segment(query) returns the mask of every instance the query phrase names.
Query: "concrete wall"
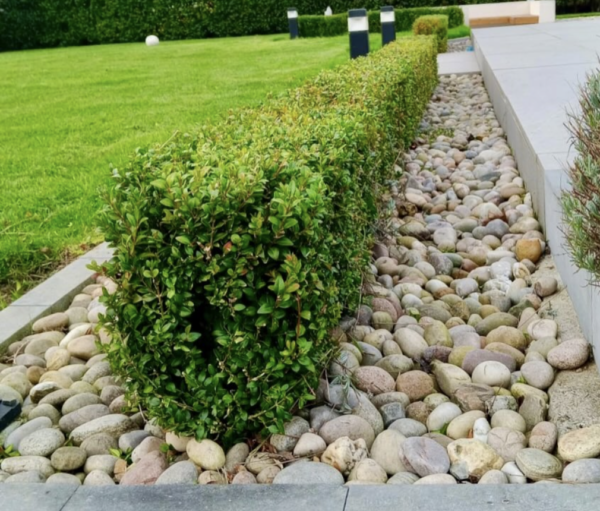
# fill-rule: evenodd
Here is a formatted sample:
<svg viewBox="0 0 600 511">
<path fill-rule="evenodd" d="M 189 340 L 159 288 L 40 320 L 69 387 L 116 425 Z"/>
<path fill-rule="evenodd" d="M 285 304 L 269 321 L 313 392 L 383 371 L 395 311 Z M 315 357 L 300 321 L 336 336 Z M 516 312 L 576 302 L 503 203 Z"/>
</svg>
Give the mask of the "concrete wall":
<svg viewBox="0 0 600 511">
<path fill-rule="evenodd" d="M 556 5 L 555 0 L 544 0 L 540 1 L 529 1 L 531 7 L 530 12 L 533 15 L 539 15 L 539 23 L 547 23 L 554 22 L 556 18 Z"/>
<path fill-rule="evenodd" d="M 465 5 L 460 6 L 463 11 L 465 19 L 465 24 L 468 25 L 471 18 L 481 18 L 509 16 L 534 15 L 539 16 L 539 23 L 555 22 L 555 0 L 542 0 L 540 1 L 522 1 L 498 3 L 487 4 Z"/>
</svg>

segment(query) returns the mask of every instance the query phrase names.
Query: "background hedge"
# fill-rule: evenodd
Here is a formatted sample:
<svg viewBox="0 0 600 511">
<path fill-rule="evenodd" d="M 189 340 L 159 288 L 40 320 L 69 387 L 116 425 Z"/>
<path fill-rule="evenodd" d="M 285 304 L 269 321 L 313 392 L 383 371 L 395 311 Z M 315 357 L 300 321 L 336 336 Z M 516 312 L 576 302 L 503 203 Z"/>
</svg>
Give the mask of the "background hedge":
<svg viewBox="0 0 600 511">
<path fill-rule="evenodd" d="M 347 33 L 347 13 L 343 13 L 330 16 L 315 15 L 313 16 L 299 16 L 299 29 L 301 37 L 324 37 L 342 35 Z M 442 14 L 447 16 L 448 20 L 448 27 L 453 28 L 464 24 L 464 16 L 463 12 L 459 7 L 451 6 L 452 7 L 432 8 L 415 8 L 397 9 L 395 12 L 396 16 L 395 26 L 397 32 L 407 31 L 411 31 L 414 23 L 417 18 L 426 15 L 437 15 Z M 380 11 L 369 11 L 368 14 L 370 32 L 381 32 Z"/>
<path fill-rule="evenodd" d="M 336 346 L 327 333 L 336 326 L 343 308 L 353 310 L 359 297 L 362 271 L 367 267 L 372 226 L 377 216 L 377 186 L 394 177 L 394 163 L 400 150 L 410 144 L 437 81 L 436 47 L 433 36 L 400 40 L 366 58 L 357 59 L 331 71 L 325 71 L 304 86 L 261 107 L 232 113 L 224 123 L 207 126 L 193 136 L 184 135 L 160 147 L 139 151 L 127 168 L 114 172 L 115 184 L 106 194 L 101 223 L 106 239 L 117 249 L 105 272 L 121 284 L 116 294 L 104 297 L 109 311 L 103 323 L 116 339 L 107 347 L 112 368 L 126 380 L 129 392 L 163 427 L 188 435 L 221 437 L 227 444 L 257 431 L 279 431 L 295 406 L 301 406 L 311 399 L 328 356 Z"/>
<path fill-rule="evenodd" d="M 291 3 L 298 8 L 300 15 L 322 15 L 329 4 L 335 13 L 346 13 L 350 8 L 363 7 L 377 12 L 382 4 L 393 5 L 399 9 L 456 5 L 476 3 L 490 3 L 490 0 L 388 0 L 384 1 L 362 0 L 358 3 L 353 0 L 0 0 L 0 50 L 12 50 L 41 47 L 143 41 L 148 34 L 156 34 L 163 40 L 232 36 L 288 32 L 286 12 Z M 600 0 L 559 0 L 557 8 L 559 12 L 570 12 L 599 10 Z M 399 23 L 400 30 L 409 30 L 416 17 Z M 450 18 L 450 27 L 455 26 Z"/>
</svg>

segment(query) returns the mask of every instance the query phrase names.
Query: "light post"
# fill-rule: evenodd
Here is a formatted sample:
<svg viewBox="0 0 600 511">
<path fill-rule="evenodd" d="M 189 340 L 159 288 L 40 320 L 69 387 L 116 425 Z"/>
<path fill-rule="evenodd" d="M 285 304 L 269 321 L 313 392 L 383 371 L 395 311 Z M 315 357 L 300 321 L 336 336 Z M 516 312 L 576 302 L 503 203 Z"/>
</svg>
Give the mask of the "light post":
<svg viewBox="0 0 600 511">
<path fill-rule="evenodd" d="M 289 24 L 290 38 L 295 39 L 299 37 L 298 13 L 297 9 L 293 7 L 287 9 L 287 15 Z"/>
<path fill-rule="evenodd" d="M 366 9 L 351 9 L 348 14 L 348 27 L 350 42 L 350 57 L 354 59 L 359 57 L 368 55 L 369 51 L 369 30 L 367 13 Z"/>
<path fill-rule="evenodd" d="M 390 6 L 381 7 L 380 15 L 382 36 L 382 47 L 396 40 L 395 21 L 395 14 L 394 7 Z"/>
</svg>

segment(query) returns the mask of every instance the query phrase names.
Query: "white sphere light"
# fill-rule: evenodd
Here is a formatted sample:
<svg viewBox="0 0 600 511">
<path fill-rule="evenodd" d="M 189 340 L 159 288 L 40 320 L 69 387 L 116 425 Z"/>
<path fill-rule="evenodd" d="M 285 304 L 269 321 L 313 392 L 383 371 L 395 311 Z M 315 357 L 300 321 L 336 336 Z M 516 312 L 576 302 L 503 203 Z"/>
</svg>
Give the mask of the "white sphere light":
<svg viewBox="0 0 600 511">
<path fill-rule="evenodd" d="M 159 43 L 159 39 L 157 36 L 153 35 L 149 35 L 145 40 L 146 45 L 149 46 L 157 46 Z"/>
</svg>

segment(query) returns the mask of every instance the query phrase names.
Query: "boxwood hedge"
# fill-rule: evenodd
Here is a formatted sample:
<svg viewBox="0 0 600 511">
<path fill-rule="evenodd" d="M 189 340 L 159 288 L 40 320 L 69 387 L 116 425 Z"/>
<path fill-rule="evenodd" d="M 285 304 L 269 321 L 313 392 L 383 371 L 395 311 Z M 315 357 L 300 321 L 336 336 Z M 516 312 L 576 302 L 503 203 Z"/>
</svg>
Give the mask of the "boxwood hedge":
<svg viewBox="0 0 600 511">
<path fill-rule="evenodd" d="M 413 31 L 415 35 L 435 35 L 437 40 L 439 53 L 444 53 L 447 51 L 448 31 L 448 17 L 444 15 L 428 15 L 417 18 L 413 25 Z"/>
<path fill-rule="evenodd" d="M 161 146 L 139 151 L 124 169 L 114 171 L 114 185 L 105 191 L 100 222 L 106 238 L 116 249 L 115 258 L 101 270 L 121 284 L 117 293 L 103 298 L 109 307 L 103 323 L 115 340 L 107 350 L 114 370 L 125 378 L 131 399 L 142 405 L 161 426 L 183 434 L 219 437 L 227 444 L 252 432 L 279 431 L 295 406 L 302 406 L 312 399 L 321 369 L 336 345 L 327 333 L 335 326 L 343 309 L 355 307 L 366 262 L 372 225 L 377 216 L 376 186 L 392 176 L 398 151 L 411 142 L 437 80 L 436 45 L 433 36 L 401 40 L 368 57 L 349 62 L 335 70 L 327 71 L 284 97 L 268 101 L 259 108 L 236 111 L 220 124 L 206 126 L 193 135 L 180 135 Z"/>
</svg>

